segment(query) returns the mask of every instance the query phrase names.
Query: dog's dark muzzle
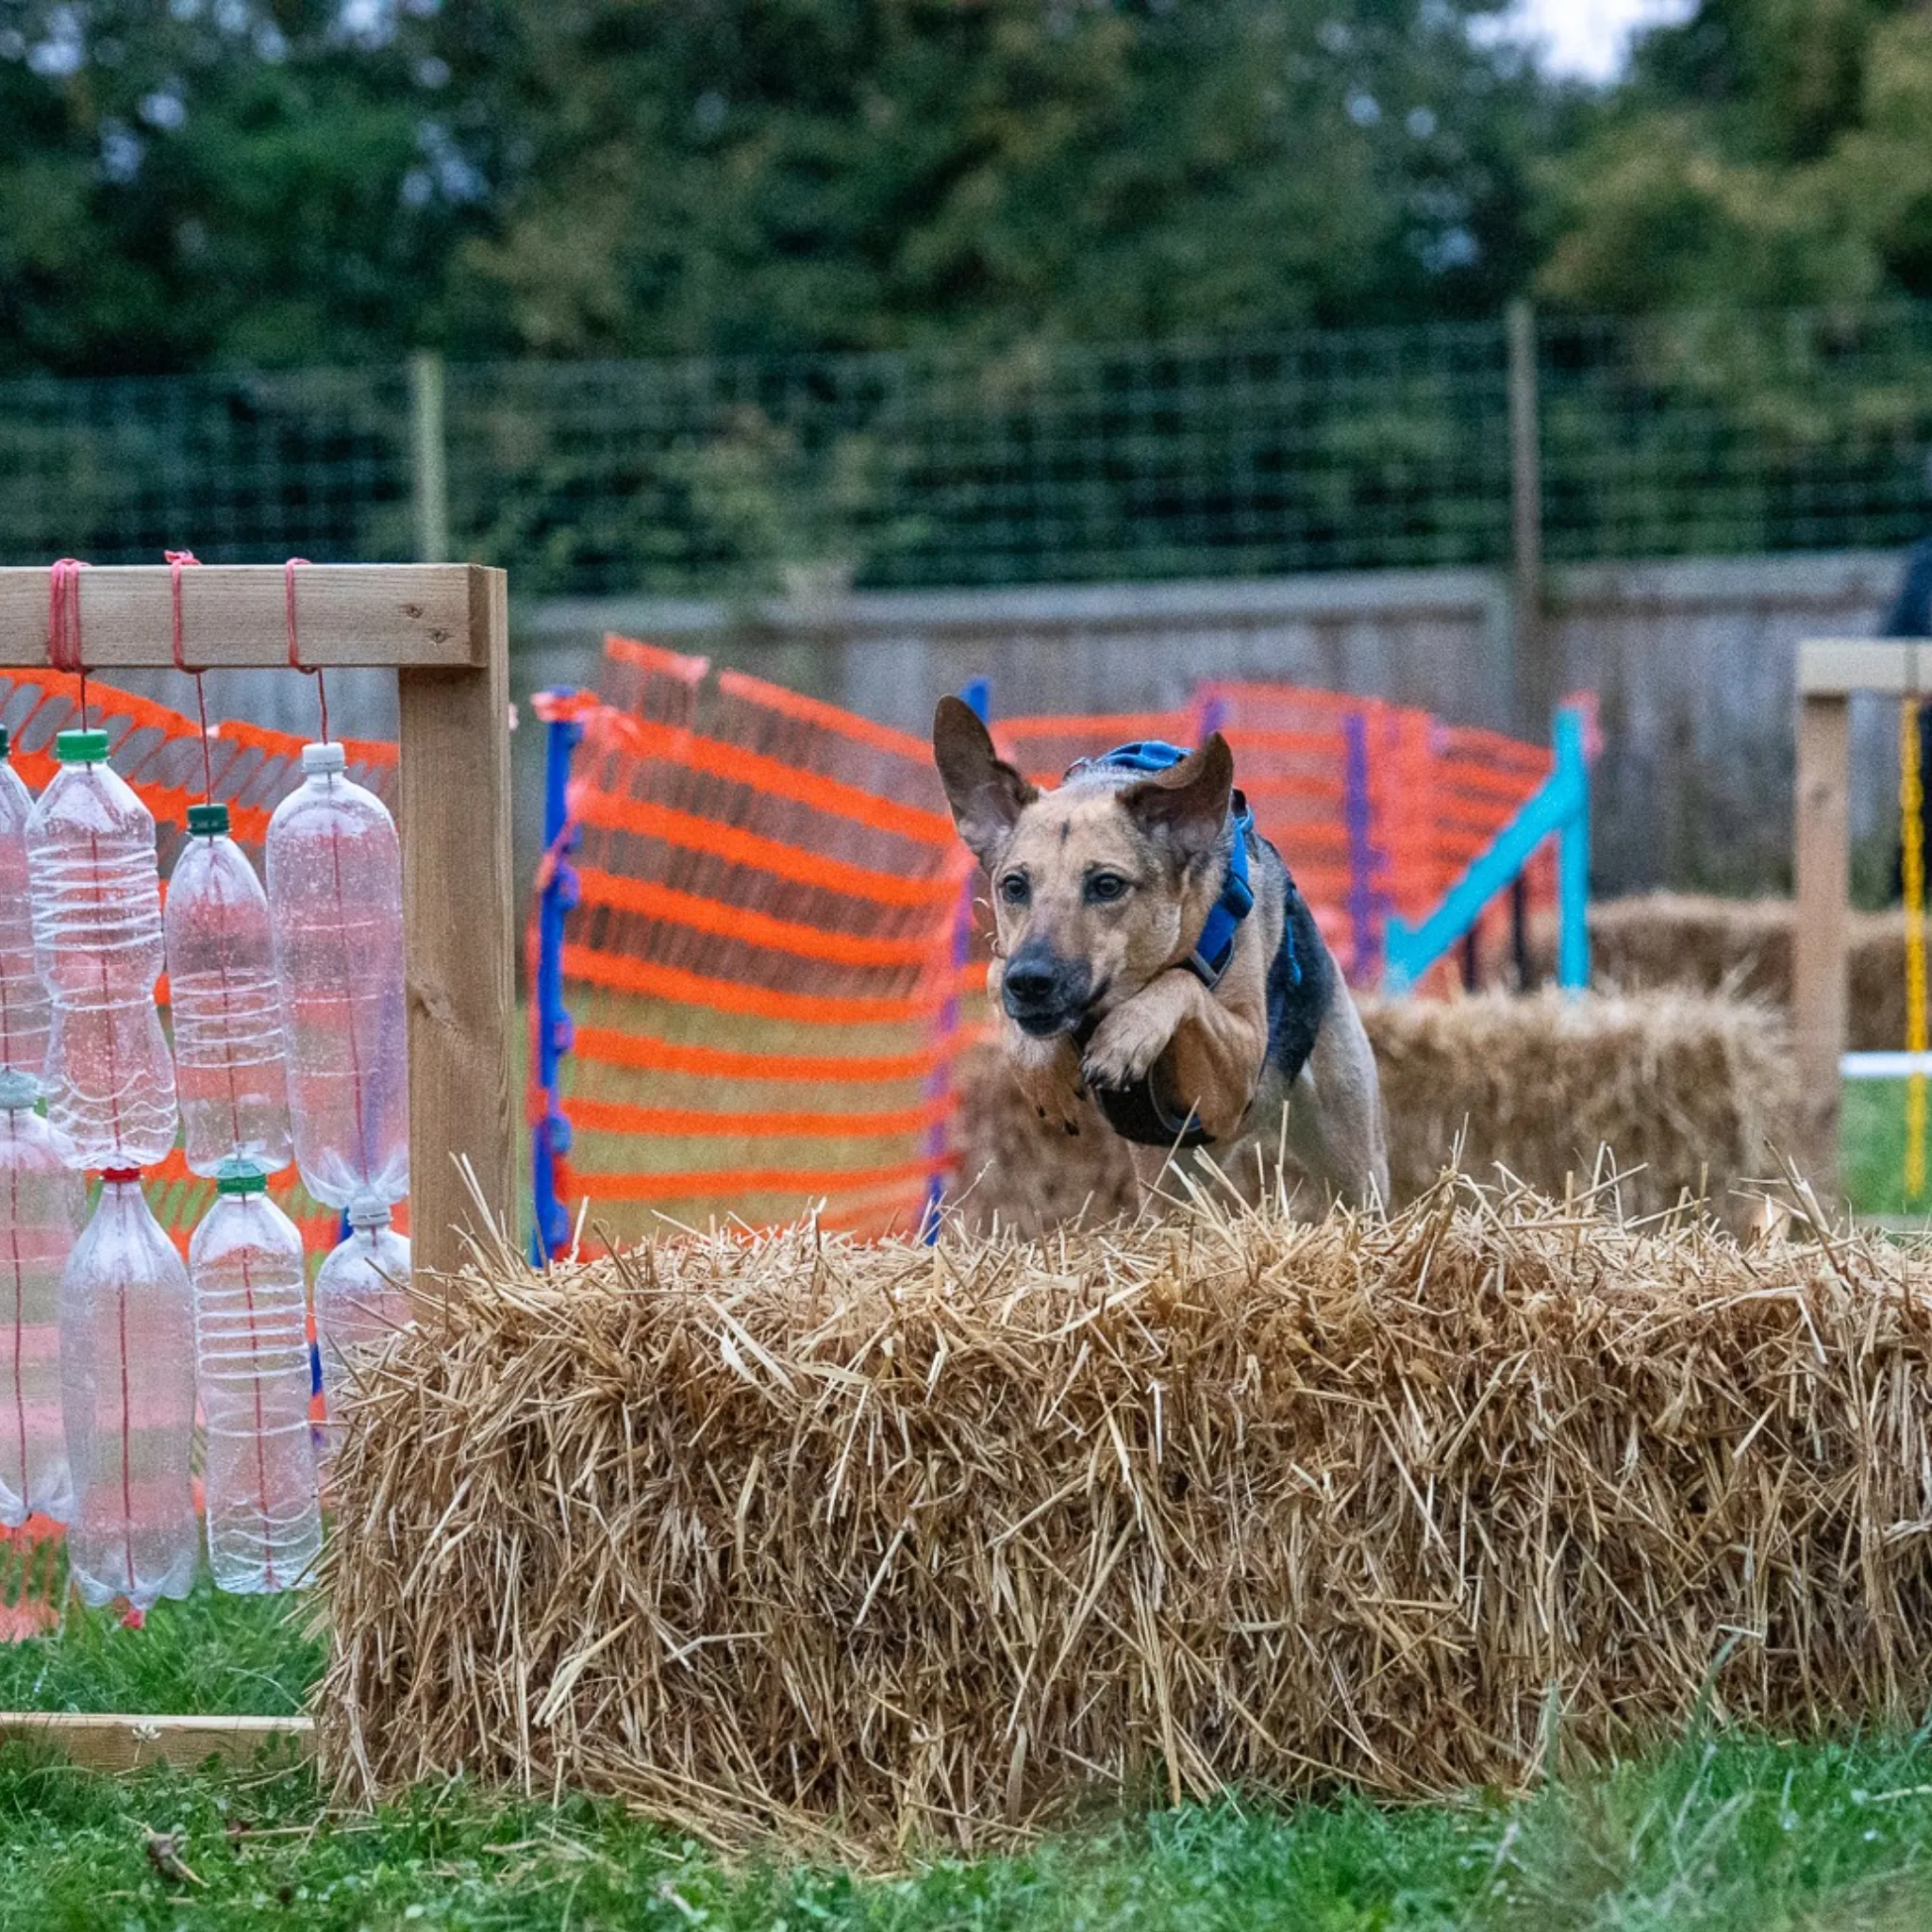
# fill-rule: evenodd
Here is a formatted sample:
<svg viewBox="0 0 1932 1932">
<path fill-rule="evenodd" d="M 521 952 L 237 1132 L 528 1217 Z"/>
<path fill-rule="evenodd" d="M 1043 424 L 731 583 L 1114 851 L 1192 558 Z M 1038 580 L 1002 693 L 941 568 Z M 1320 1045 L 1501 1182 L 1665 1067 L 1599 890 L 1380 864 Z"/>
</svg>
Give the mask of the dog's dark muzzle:
<svg viewBox="0 0 1932 1932">
<path fill-rule="evenodd" d="M 1009 959 L 1002 978 L 1002 1001 L 1008 1014 L 1023 1031 L 1035 1038 L 1046 1039 L 1072 1032 L 1081 1024 L 1093 996 L 1091 969 L 1084 960 L 1063 958 L 1041 947 L 1023 948 Z"/>
</svg>

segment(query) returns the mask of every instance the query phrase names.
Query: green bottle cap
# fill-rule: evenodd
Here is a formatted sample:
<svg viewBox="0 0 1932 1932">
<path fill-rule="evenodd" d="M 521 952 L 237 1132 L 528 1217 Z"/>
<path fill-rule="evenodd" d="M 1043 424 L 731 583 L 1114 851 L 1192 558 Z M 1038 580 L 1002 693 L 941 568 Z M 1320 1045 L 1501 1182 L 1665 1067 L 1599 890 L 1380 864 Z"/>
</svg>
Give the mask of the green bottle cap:
<svg viewBox="0 0 1932 1932">
<path fill-rule="evenodd" d="M 10 755 L 10 734 L 8 728 L 4 724 L 0 724 L 0 760 L 4 760 Z"/>
<path fill-rule="evenodd" d="M 189 833 L 192 836 L 212 838 L 225 836 L 230 832 L 230 816 L 227 805 L 221 803 L 205 803 L 191 806 L 188 810 L 187 821 Z"/>
<path fill-rule="evenodd" d="M 244 1195 L 265 1191 L 267 1175 L 259 1166 L 248 1160 L 231 1158 L 223 1162 L 217 1172 L 217 1189 L 222 1195 Z"/>
<path fill-rule="evenodd" d="M 108 754 L 108 741 L 107 732 L 97 729 L 60 731 L 56 740 L 56 758 L 63 764 L 87 764 L 105 760 Z"/>
</svg>

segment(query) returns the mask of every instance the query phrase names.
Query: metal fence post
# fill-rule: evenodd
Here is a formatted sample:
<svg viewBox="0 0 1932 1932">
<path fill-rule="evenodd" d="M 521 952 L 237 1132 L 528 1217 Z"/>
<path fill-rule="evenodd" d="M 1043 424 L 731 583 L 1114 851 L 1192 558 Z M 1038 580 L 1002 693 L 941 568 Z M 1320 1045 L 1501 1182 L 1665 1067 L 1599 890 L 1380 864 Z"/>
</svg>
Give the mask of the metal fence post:
<svg viewBox="0 0 1932 1932">
<path fill-rule="evenodd" d="M 1507 385 L 1511 475 L 1510 681 L 1515 727 L 1526 735 L 1540 729 L 1555 690 L 1544 658 L 1542 520 L 1537 325 L 1534 310 L 1525 300 L 1511 301 L 1507 311 Z"/>
<path fill-rule="evenodd" d="M 425 350 L 410 356 L 409 383 L 411 405 L 411 462 L 417 561 L 439 562 L 449 560 L 450 547 L 447 491 L 444 362 L 440 352 Z"/>
</svg>

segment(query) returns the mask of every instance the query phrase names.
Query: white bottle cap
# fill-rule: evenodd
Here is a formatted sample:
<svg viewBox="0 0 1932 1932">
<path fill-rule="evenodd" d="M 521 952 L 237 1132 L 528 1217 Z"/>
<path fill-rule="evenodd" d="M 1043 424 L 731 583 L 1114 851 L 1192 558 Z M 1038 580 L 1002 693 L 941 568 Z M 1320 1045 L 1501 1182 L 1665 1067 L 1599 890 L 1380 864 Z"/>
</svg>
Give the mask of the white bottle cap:
<svg viewBox="0 0 1932 1932">
<path fill-rule="evenodd" d="M 35 1076 L 16 1070 L 0 1070 L 0 1112 L 33 1108 L 40 1095 L 40 1082 Z"/>
<path fill-rule="evenodd" d="M 389 1225 L 392 1218 L 391 1204 L 378 1195 L 359 1194 L 351 1201 L 346 1211 L 350 1225 L 358 1229 Z"/>
<path fill-rule="evenodd" d="M 302 766 L 305 775 L 341 774 L 346 768 L 346 758 L 343 747 L 337 741 L 305 743 L 302 753 Z"/>
</svg>

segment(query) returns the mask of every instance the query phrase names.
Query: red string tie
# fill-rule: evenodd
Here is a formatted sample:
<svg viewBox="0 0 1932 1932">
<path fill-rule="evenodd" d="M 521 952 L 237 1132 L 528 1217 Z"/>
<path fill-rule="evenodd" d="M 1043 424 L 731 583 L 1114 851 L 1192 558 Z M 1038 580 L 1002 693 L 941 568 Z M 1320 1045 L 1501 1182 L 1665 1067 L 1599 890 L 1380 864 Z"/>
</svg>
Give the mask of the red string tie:
<svg viewBox="0 0 1932 1932">
<path fill-rule="evenodd" d="M 325 743 L 329 740 L 325 682 L 321 667 L 308 667 L 301 661 L 298 638 L 295 574 L 298 567 L 308 566 L 308 558 L 291 558 L 285 562 L 285 601 L 289 664 L 291 668 L 316 678 L 320 716 L 320 737 Z"/>
<path fill-rule="evenodd" d="M 83 561 L 69 557 L 57 560 L 50 568 L 48 637 L 48 659 L 54 670 L 79 676 L 80 725 L 86 729 L 88 720 L 87 670 L 84 660 L 79 587 L 79 574 L 89 566 Z"/>
</svg>

